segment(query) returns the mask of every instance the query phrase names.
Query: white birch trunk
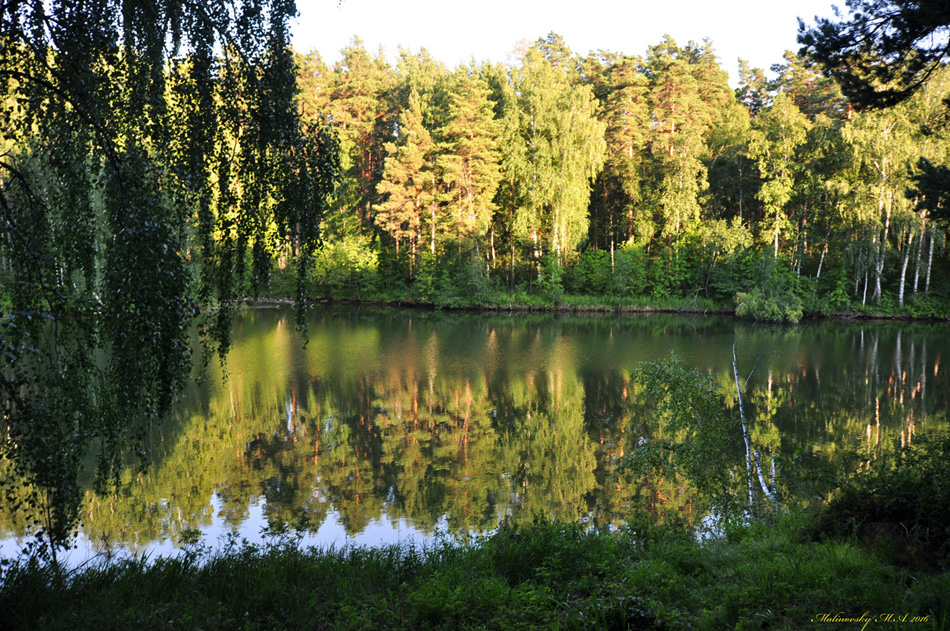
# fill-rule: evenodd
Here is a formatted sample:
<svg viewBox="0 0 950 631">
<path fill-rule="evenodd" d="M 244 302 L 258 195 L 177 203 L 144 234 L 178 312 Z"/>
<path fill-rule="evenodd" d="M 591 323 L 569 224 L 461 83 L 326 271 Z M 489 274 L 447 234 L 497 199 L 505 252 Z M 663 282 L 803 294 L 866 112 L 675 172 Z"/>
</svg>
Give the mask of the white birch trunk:
<svg viewBox="0 0 950 631">
<path fill-rule="evenodd" d="M 933 229 L 931 229 L 930 238 L 928 258 L 927 266 L 927 270 L 924 293 L 929 293 L 929 289 L 931 276 L 932 263 L 934 250 L 934 246 L 935 236 Z"/>
<path fill-rule="evenodd" d="M 739 412 L 745 448 L 745 453 L 747 472 L 749 505 L 752 505 L 754 501 L 754 492 L 752 454 L 751 443 L 744 415 L 740 384 L 739 380 L 737 362 L 734 343 L 733 350 L 733 363 L 734 375 L 737 391 Z"/>
<path fill-rule="evenodd" d="M 819 265 L 817 271 L 816 276 L 816 280 L 820 278 L 821 271 L 822 269 L 823 261 L 828 250 L 828 242 L 826 241 L 820 257 Z"/>
<path fill-rule="evenodd" d="M 903 307 L 904 301 L 905 285 L 906 273 L 909 261 L 911 248 L 913 243 L 913 232 L 909 230 L 908 240 L 904 252 L 900 277 L 898 303 L 900 307 Z"/>
<path fill-rule="evenodd" d="M 916 250 L 915 268 L 913 286 L 913 293 L 915 296 L 918 292 L 918 288 L 924 241 L 924 237 L 926 233 L 925 228 L 921 233 Z"/>
</svg>

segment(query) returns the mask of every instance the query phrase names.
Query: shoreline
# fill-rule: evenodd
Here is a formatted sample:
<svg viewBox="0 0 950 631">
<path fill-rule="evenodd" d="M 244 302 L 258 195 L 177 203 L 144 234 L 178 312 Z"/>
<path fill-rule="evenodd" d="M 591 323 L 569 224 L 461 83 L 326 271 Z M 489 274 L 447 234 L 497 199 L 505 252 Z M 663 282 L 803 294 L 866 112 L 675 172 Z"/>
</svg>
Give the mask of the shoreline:
<svg viewBox="0 0 950 631">
<path fill-rule="evenodd" d="M 519 304 L 499 305 L 487 304 L 468 306 L 442 306 L 432 303 L 401 299 L 386 300 L 382 299 L 314 298 L 305 302 L 311 305 L 338 305 L 379 307 L 399 309 L 411 309 L 437 311 L 484 313 L 542 313 L 565 314 L 642 315 L 662 314 L 712 316 L 727 316 L 755 323 L 788 325 L 797 323 L 760 320 L 736 315 L 735 309 L 714 308 L 650 306 L 633 305 L 627 306 L 610 306 L 603 304 L 579 305 L 562 304 L 558 305 L 533 305 Z M 895 321 L 929 323 L 950 322 L 950 316 L 915 316 L 907 314 L 838 312 L 831 314 L 805 313 L 800 321 Z M 245 308 L 259 308 L 284 305 L 295 305 L 295 299 L 283 297 L 244 297 L 234 301 Z"/>
</svg>

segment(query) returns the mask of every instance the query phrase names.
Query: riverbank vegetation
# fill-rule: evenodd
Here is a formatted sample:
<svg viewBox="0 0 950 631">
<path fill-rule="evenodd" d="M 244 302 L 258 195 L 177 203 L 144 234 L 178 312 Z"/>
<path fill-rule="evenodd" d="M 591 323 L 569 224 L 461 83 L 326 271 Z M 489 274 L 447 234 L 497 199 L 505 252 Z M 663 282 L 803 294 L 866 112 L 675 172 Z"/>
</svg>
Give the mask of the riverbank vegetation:
<svg viewBox="0 0 950 631">
<path fill-rule="evenodd" d="M 471 544 L 458 544 L 447 539 L 424 547 L 386 546 L 377 548 L 301 549 L 292 537 L 276 538 L 263 546 L 234 541 L 226 550 L 211 555 L 197 547 L 176 558 L 124 561 L 68 573 L 27 560 L 5 569 L 0 595 L 0 618 L 8 629 L 138 628 L 267 629 L 290 628 L 335 629 L 804 629 L 851 622 L 848 627 L 945 630 L 950 624 L 946 595 L 950 589 L 950 573 L 926 563 L 920 565 L 879 553 L 872 540 L 849 534 L 839 538 L 816 537 L 812 519 L 794 514 L 775 519 L 733 525 L 719 538 L 698 542 L 681 523 L 632 522 L 618 532 L 592 531 L 581 525 L 538 522 L 521 528 L 505 527 Z"/>
</svg>

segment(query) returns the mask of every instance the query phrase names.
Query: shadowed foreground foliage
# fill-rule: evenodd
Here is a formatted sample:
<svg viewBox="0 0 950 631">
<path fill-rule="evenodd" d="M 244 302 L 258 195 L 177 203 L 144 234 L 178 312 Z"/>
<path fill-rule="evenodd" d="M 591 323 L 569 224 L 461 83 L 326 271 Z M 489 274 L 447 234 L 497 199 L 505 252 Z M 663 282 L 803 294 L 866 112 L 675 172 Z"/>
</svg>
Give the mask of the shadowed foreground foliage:
<svg viewBox="0 0 950 631">
<path fill-rule="evenodd" d="M 916 444 L 899 446 L 893 451 L 882 453 L 882 461 L 842 487 L 822 513 L 815 526 L 815 534 L 838 536 L 854 535 L 884 558 L 903 565 L 939 567 L 944 570 L 950 569 L 950 483 L 946 476 L 950 459 L 950 435 L 939 433 L 921 436 Z"/>
<path fill-rule="evenodd" d="M 263 547 L 237 543 L 214 556 L 195 549 L 176 559 L 122 562 L 64 576 L 49 566 L 25 563 L 6 570 L 0 594 L 0 626 L 12 629 L 157 629 L 180 628 L 223 629 L 726 629 L 797 629 L 821 626 L 814 620 L 822 614 L 846 616 L 908 616 L 905 624 L 873 622 L 867 628 L 946 629 L 949 618 L 945 595 L 950 592 L 950 577 L 891 565 L 848 540 L 805 542 L 806 520 L 789 516 L 776 523 L 759 523 L 729 529 L 724 538 L 698 543 L 682 525 L 638 525 L 614 534 L 586 531 L 581 527 L 538 522 L 523 531 L 505 527 L 473 546 L 442 541 L 426 548 L 401 547 L 300 550 L 293 539 L 283 538 Z"/>
</svg>

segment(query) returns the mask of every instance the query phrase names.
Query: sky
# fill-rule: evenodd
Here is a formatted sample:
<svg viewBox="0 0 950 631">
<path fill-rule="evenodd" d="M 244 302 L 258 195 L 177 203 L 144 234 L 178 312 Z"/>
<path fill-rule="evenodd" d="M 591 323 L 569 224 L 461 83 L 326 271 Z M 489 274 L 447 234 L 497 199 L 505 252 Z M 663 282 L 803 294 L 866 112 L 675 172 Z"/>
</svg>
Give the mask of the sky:
<svg viewBox="0 0 950 631">
<path fill-rule="evenodd" d="M 796 50 L 797 17 L 811 24 L 815 16 L 832 17 L 832 0 L 675 0 L 629 1 L 491 0 L 297 0 L 299 17 L 292 30 L 294 47 L 303 53 L 315 49 L 330 64 L 340 59 L 339 51 L 357 35 L 374 54 L 381 47 L 392 62 L 401 46 L 416 54 L 421 47 L 450 68 L 470 61 L 511 62 L 511 53 L 521 40 L 535 41 L 553 31 L 562 36 L 572 51 L 585 55 L 594 49 L 640 55 L 668 34 L 680 45 L 709 38 L 723 68 L 729 72 L 732 86 L 736 87 L 738 58 L 748 59 L 752 66 L 768 70 L 772 64 L 780 63 L 785 49 Z"/>
</svg>

